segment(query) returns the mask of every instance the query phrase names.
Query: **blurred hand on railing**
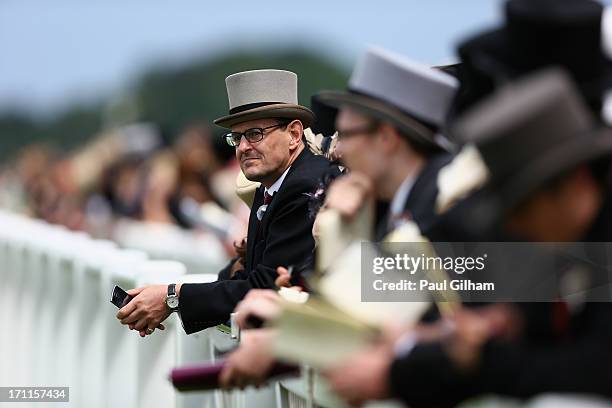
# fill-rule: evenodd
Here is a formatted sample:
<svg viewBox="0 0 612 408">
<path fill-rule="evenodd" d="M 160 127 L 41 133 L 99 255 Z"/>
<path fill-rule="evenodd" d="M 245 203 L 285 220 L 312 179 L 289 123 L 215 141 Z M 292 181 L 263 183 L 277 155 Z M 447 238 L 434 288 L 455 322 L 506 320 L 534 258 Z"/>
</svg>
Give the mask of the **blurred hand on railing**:
<svg viewBox="0 0 612 408">
<path fill-rule="evenodd" d="M 388 342 L 380 341 L 357 353 L 344 363 L 323 372 L 332 390 L 341 398 L 352 406 L 361 406 L 367 401 L 384 399 L 390 397 L 389 378 L 390 367 L 393 360 L 393 346 Z"/>
<path fill-rule="evenodd" d="M 236 387 L 243 389 L 249 385 L 259 386 L 265 383 L 266 376 L 274 362 L 271 350 L 276 331 L 272 329 L 245 330 L 242 334 L 240 346 L 227 357 L 225 367 L 221 373 L 220 382 L 223 388 L 230 389 Z"/>
<path fill-rule="evenodd" d="M 239 302 L 235 309 L 236 317 L 236 322 L 242 330 L 253 328 L 253 321 L 262 322 L 272 320 L 278 317 L 281 311 L 280 304 L 281 299 L 276 291 L 269 289 L 252 289 L 247 294 L 243 300 Z"/>
<path fill-rule="evenodd" d="M 457 367 L 465 371 L 470 371 L 476 368 L 479 361 L 484 344 L 494 338 L 510 341 L 517 341 L 523 331 L 523 323 L 516 309 L 512 305 L 501 303 L 475 308 L 460 308 L 452 318 L 453 332 L 446 344 L 446 351 Z"/>
</svg>

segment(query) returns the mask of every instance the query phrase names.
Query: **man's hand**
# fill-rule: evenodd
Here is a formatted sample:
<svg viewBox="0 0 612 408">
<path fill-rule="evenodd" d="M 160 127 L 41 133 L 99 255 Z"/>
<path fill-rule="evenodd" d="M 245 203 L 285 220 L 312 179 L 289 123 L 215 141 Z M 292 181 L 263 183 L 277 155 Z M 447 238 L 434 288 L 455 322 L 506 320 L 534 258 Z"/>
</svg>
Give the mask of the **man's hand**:
<svg viewBox="0 0 612 408">
<path fill-rule="evenodd" d="M 230 274 L 229 275 L 232 279 L 237 272 L 244 269 L 245 260 L 246 256 L 246 237 L 239 241 L 234 241 L 233 245 L 235 251 L 237 255 L 237 258 L 230 270 Z"/>
<path fill-rule="evenodd" d="M 116 316 L 121 322 L 121 324 L 128 325 L 130 329 L 139 331 L 141 337 L 153 333 L 156 327 L 164 331 L 165 327 L 161 324 L 171 313 L 165 303 L 167 292 L 167 285 L 151 285 L 145 287 L 134 289 L 127 291 L 129 295 L 134 297 L 127 305 L 120 309 Z M 177 285 L 177 294 L 179 289 L 179 285 Z"/>
<path fill-rule="evenodd" d="M 377 400 L 390 398 L 389 372 L 391 364 L 395 357 L 396 349 L 403 338 L 408 335 L 412 336 L 415 341 L 431 341 L 436 338 L 441 338 L 443 330 L 434 326 L 422 325 L 407 327 L 388 322 L 384 325 L 380 335 L 373 344 L 361 351 L 356 353 L 341 364 L 323 372 L 334 392 L 352 406 L 360 406 L 370 400 Z"/>
<path fill-rule="evenodd" d="M 233 244 L 235 251 L 237 255 L 240 259 L 243 264 L 246 257 L 247 243 L 247 236 L 240 241 L 234 241 Z"/>
<path fill-rule="evenodd" d="M 326 209 L 333 209 L 339 212 L 344 218 L 351 219 L 355 216 L 366 200 L 371 199 L 372 195 L 372 183 L 368 178 L 358 173 L 353 172 L 345 176 L 338 178 L 331 183 L 328 190 L 324 207 Z"/>
<path fill-rule="evenodd" d="M 249 329 L 248 317 L 253 316 L 264 321 L 275 319 L 280 313 L 280 297 L 276 291 L 269 289 L 252 289 L 247 294 L 243 300 L 239 302 L 235 309 L 236 315 L 236 322 L 241 329 Z"/>
<path fill-rule="evenodd" d="M 291 276 L 289 273 L 288 269 L 283 267 L 277 267 L 277 272 L 278 276 L 275 281 L 275 285 L 280 288 L 281 287 L 290 287 L 290 282 Z"/>
<path fill-rule="evenodd" d="M 302 292 L 303 288 L 299 286 L 291 286 L 291 276 L 287 268 L 280 266 L 276 268 L 278 276 L 275 281 L 275 285 L 280 288 L 280 287 L 284 287 L 293 289 Z"/>
<path fill-rule="evenodd" d="M 271 347 L 273 340 L 276 335 L 276 331 L 272 329 L 259 329 L 255 330 L 247 330 L 242 333 L 240 346 L 227 357 L 226 361 L 226 365 L 220 375 L 220 382 L 223 388 L 229 389 L 235 387 L 243 389 L 248 385 L 254 385 L 259 386 L 265 382 L 266 375 L 272 367 L 274 360 L 271 351 Z"/>
<path fill-rule="evenodd" d="M 474 370 L 479 362 L 483 345 L 492 338 L 516 339 L 522 333 L 522 322 L 516 310 L 511 305 L 501 303 L 471 309 L 463 308 L 457 311 L 452 319 L 454 326 L 454 332 L 447 344 L 447 352 L 457 367 L 466 371 Z"/>
<path fill-rule="evenodd" d="M 393 348 L 389 346 L 389 342 L 381 341 L 354 355 L 342 364 L 323 372 L 333 391 L 352 406 L 362 406 L 366 401 L 390 398 L 389 382 L 388 378 L 391 364 L 393 360 Z"/>
</svg>

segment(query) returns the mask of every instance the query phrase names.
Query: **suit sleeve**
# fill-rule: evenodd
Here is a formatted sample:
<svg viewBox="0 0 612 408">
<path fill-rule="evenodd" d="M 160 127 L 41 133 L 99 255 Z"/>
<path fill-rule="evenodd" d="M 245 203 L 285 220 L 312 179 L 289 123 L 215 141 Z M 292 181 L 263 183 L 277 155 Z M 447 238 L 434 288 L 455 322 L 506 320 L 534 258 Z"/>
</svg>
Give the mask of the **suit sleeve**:
<svg viewBox="0 0 612 408">
<path fill-rule="evenodd" d="M 190 334 L 221 323 L 225 322 L 237 304 L 251 288 L 274 288 L 274 282 L 277 276 L 276 270 L 277 266 L 287 266 L 303 262 L 310 254 L 314 247 L 314 241 L 312 237 L 312 221 L 308 216 L 308 197 L 299 191 L 307 191 L 307 186 L 298 186 L 292 187 L 293 193 L 289 191 L 284 196 L 283 202 L 279 204 L 269 223 L 265 241 L 260 242 L 262 253 L 261 261 L 246 275 L 246 279 L 233 279 L 201 284 L 185 284 L 181 287 L 180 300 L 180 313 L 186 333 Z"/>
<path fill-rule="evenodd" d="M 586 326 L 581 328 L 579 337 L 566 341 L 534 343 L 491 341 L 484 346 L 478 369 L 470 374 L 458 371 L 440 344 L 418 345 L 408 356 L 394 361 L 391 367 L 390 382 L 395 395 L 411 406 L 453 406 L 468 398 L 486 394 L 495 394 L 526 399 L 542 393 L 567 393 L 594 394 L 608 397 L 612 396 L 612 368 L 611 328 L 608 322 L 612 306 L 608 304 L 588 304 L 584 319 Z"/>
<path fill-rule="evenodd" d="M 471 382 L 464 374 L 458 371 L 446 353 L 442 344 L 438 343 L 418 344 L 406 357 L 395 359 L 391 366 L 389 376 L 389 384 L 391 391 L 394 396 L 413 408 L 426 407 L 453 407 L 471 394 L 470 390 Z"/>
<path fill-rule="evenodd" d="M 227 280 L 231 279 L 231 271 L 235 263 L 239 258 L 240 257 L 233 257 L 229 262 L 224 268 L 219 271 L 218 276 L 218 280 Z M 236 271 L 237 274 L 240 271 Z"/>
</svg>

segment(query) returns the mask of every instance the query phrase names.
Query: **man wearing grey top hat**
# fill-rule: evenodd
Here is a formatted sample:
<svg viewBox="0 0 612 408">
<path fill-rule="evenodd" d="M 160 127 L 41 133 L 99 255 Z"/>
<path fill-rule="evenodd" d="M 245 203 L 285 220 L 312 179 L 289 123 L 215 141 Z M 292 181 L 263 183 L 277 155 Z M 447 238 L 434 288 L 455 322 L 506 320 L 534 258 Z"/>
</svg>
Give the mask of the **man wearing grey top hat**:
<svg viewBox="0 0 612 408">
<path fill-rule="evenodd" d="M 247 179 L 262 183 L 255 195 L 250 215 L 244 264 L 237 260 L 220 272 L 218 281 L 211 283 L 157 286 L 135 289 L 129 292 L 135 299 L 119 311 L 118 318 L 143 334 L 149 334 L 174 311 L 179 312 L 186 332 L 192 333 L 227 321 L 236 304 L 253 288 L 273 288 L 278 266 L 302 265 L 314 250 L 314 241 L 311 233 L 313 220 L 308 214 L 309 193 L 314 191 L 321 176 L 330 169 L 330 162 L 322 156 L 315 156 L 305 147 L 304 130 L 314 119 L 313 113 L 307 108 L 298 104 L 297 75 L 291 72 L 271 69 L 241 72 L 228 76 L 226 82 L 230 109 L 228 115 L 215 120 L 215 124 L 231 130 L 225 135 L 227 143 L 235 147 L 241 169 Z"/>
<path fill-rule="evenodd" d="M 327 205 L 350 217 L 363 202 L 364 197 L 370 189 L 376 199 L 389 204 L 387 213 L 378 223 L 376 238 L 381 239 L 389 232 L 406 220 L 414 220 L 423 230 L 435 219 L 434 203 L 437 193 L 436 177 L 440 168 L 450 161 L 450 156 L 445 150 L 448 146 L 439 132 L 444 124 L 445 116 L 458 86 L 456 79 L 442 72 L 382 49 L 372 48 L 365 53 L 352 73 L 348 91 L 323 91 L 318 96 L 321 102 L 340 108 L 336 123 L 339 137 L 336 150 L 352 174 L 333 183 L 329 192 Z"/>
</svg>

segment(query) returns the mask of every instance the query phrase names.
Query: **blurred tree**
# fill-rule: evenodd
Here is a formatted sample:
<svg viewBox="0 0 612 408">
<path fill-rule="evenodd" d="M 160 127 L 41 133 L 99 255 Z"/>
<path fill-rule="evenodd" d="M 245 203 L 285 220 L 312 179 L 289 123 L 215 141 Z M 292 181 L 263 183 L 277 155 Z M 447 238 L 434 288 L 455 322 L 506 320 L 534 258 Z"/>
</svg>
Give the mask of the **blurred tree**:
<svg viewBox="0 0 612 408">
<path fill-rule="evenodd" d="M 85 142 L 105 125 L 115 123 L 122 118 L 132 118 L 137 114 L 137 119 L 157 123 L 171 137 L 190 122 L 200 120 L 210 121 L 227 113 L 228 107 L 224 80 L 227 75 L 244 70 L 268 68 L 286 69 L 297 73 L 299 78 L 300 103 L 309 105 L 311 95 L 322 89 L 341 89 L 345 87 L 349 72 L 337 64 L 310 51 L 301 49 L 292 49 L 272 52 L 239 51 L 213 58 L 201 59 L 177 68 L 169 68 L 161 64 L 147 72 L 126 93 L 130 111 L 123 115 L 115 111 L 122 106 L 116 99 L 91 107 L 78 106 L 56 117 L 40 122 L 23 113 L 8 113 L 0 116 L 0 157 L 10 157 L 21 147 L 32 142 L 45 142 L 63 149 L 73 148 Z"/>
<path fill-rule="evenodd" d="M 344 88 L 347 78 L 347 73 L 330 62 L 306 51 L 300 50 L 271 53 L 266 55 L 250 52 L 234 53 L 220 57 L 212 61 L 204 61 L 173 71 L 160 71 L 148 73 L 138 85 L 140 106 L 144 119 L 158 122 L 170 129 L 175 129 L 193 120 L 202 119 L 210 120 L 226 114 L 228 110 L 225 83 L 225 77 L 229 74 L 245 70 L 269 68 L 286 69 L 297 73 L 299 78 L 300 103 L 309 105 L 311 95 L 322 89 Z"/>
</svg>

